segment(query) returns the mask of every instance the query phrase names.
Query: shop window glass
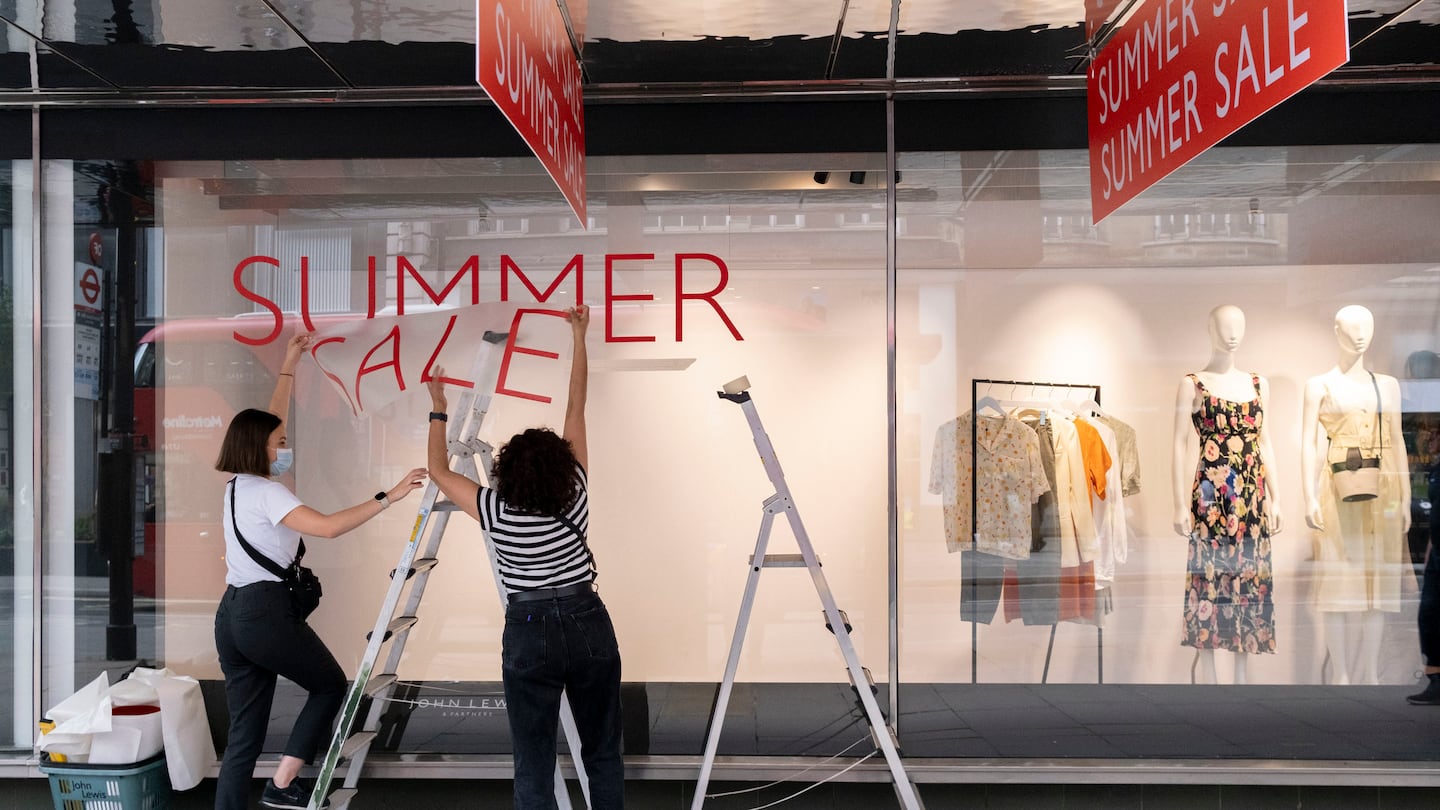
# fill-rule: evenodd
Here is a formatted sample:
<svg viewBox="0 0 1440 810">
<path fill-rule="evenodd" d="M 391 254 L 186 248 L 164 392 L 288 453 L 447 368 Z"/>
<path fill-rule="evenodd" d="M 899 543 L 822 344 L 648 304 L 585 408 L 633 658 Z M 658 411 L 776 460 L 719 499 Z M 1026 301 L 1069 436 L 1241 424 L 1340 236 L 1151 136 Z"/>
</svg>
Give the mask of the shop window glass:
<svg viewBox="0 0 1440 810">
<path fill-rule="evenodd" d="M 906 185 L 933 188 L 933 199 L 902 201 L 897 318 L 901 665 L 902 706 L 928 706 L 966 684 L 1091 684 L 1414 685 L 1418 679 L 1417 580 L 1432 522 L 1429 496 L 1435 461 L 1436 322 L 1440 314 L 1440 250 L 1430 233 L 1440 209 L 1431 179 L 1440 174 L 1440 152 L 1434 145 L 1214 148 L 1098 224 L 1090 221 L 1084 152 L 930 153 L 900 155 Z M 1374 392 L 1331 374 L 1343 352 L 1335 333 L 1362 306 L 1374 325 L 1363 363 L 1379 376 L 1383 408 L 1398 417 L 1387 436 L 1381 497 L 1365 505 L 1338 503 L 1329 483 L 1327 435 L 1341 435 L 1345 414 L 1373 428 Z M 1190 422 L 1191 403 L 1222 409 L 1248 406 L 1254 385 L 1201 374 L 1218 400 L 1208 400 L 1186 376 L 1213 361 L 1212 312 L 1226 304 L 1240 308 L 1246 327 L 1233 364 L 1265 379 L 1264 426 L 1273 447 L 1264 500 L 1225 497 L 1256 477 L 1255 448 L 1247 438 L 1207 448 Z M 1118 473 L 1100 501 L 1085 469 L 1046 471 L 1040 442 L 1068 454 L 1059 431 L 1076 418 L 1110 426 L 1098 432 Z M 907 755 L 996 755 L 966 735 L 965 711 L 958 704 L 925 719 L 925 728 L 905 737 Z M 1177 522 L 1222 532 L 1252 525 L 1245 509 L 1280 507 L 1280 533 L 1253 532 L 1240 546 L 1235 579 L 1202 543 L 1177 533 Z M 1064 520 L 1063 505 L 1036 499 L 1042 489 L 1060 493 L 1092 519 L 1032 535 L 1036 517 Z M 970 447 L 979 446 L 979 548 L 971 542 Z M 970 436 L 973 408 L 987 396 L 999 407 L 980 407 L 978 444 Z M 1227 473 L 1200 462 L 1239 450 Z M 1163 745 L 1130 755 L 1166 756 Z"/>
<path fill-rule="evenodd" d="M 580 290 L 595 312 L 590 338 L 591 543 L 599 560 L 601 592 L 616 619 L 633 708 L 651 754 L 700 754 L 711 697 L 724 669 L 765 499 L 773 493 L 742 409 L 715 396 L 722 384 L 746 374 L 832 588 L 855 625 L 861 658 L 882 684 L 887 670 L 885 240 L 872 217 L 883 208 L 884 190 L 810 190 L 814 160 L 798 154 L 785 159 L 711 156 L 701 177 L 668 159 L 589 160 L 591 187 L 617 190 L 588 200 L 589 230 L 581 229 L 559 195 L 509 194 L 516 177 L 541 172 L 534 160 L 445 161 L 446 188 L 468 176 L 476 201 L 465 208 L 388 197 L 398 178 L 423 178 L 436 169 L 425 161 L 348 164 L 251 161 L 154 167 L 165 267 L 170 267 L 153 330 L 140 335 L 134 361 L 153 501 L 145 526 L 154 543 L 159 657 L 174 668 L 203 679 L 219 679 L 209 618 L 224 587 L 220 511 L 225 476 L 211 469 L 226 424 L 237 409 L 266 405 L 286 336 L 301 327 L 305 303 L 317 330 L 364 319 L 371 306 L 370 256 L 376 257 L 372 304 L 381 315 L 470 304 L 472 258 L 481 303 L 499 301 L 503 273 L 512 300 L 549 308 L 570 307 Z M 468 519 L 453 519 L 400 671 L 410 718 L 399 750 L 504 752 L 509 747 L 498 698 L 501 610 L 477 527 Z M 830 730 L 743 743 L 722 753 L 835 753 L 866 733 L 832 735 L 858 721 L 846 674 L 806 573 L 776 568 L 763 576 L 740 665 L 741 692 L 788 706 L 798 724 Z M 416 381 L 393 403 L 359 416 L 308 358 L 299 371 L 289 436 L 297 456 L 292 482 L 304 502 L 326 512 L 353 505 L 423 461 L 427 398 Z M 325 581 L 326 599 L 311 621 L 348 671 L 354 669 L 414 520 L 413 498 L 339 541 L 312 541 L 307 559 Z M 529 422 L 561 423 L 566 368 L 533 366 L 531 381 L 556 399 L 550 406 L 498 396 L 485 437 L 498 443 Z M 250 188 L 334 170 L 353 193 L 318 210 L 249 205 Z M 867 227 L 807 229 L 801 206 L 824 205 L 822 222 L 851 221 Z M 796 550 L 783 519 L 771 534 L 771 552 Z M 785 696 L 815 691 L 822 684 L 825 700 L 795 701 Z M 269 305 L 282 312 L 282 336 L 265 342 L 276 319 Z M 756 173 L 769 173 L 772 187 L 756 191 Z M 459 279 L 441 303 L 434 296 Z"/>
<path fill-rule="evenodd" d="M 46 245 L 57 246 L 44 251 L 40 295 L 44 312 L 43 351 L 34 354 L 41 371 L 45 407 L 41 503 L 30 505 L 33 535 L 44 548 L 44 631 L 41 712 L 105 672 L 112 683 L 138 664 L 157 664 L 156 628 L 161 610 L 154 577 L 156 550 L 147 519 L 153 495 L 145 473 L 155 450 L 145 432 L 136 428 L 137 403 L 145 401 L 136 379 L 152 384 L 168 370 L 135 352 L 136 343 L 151 321 L 148 300 L 159 269 L 150 251 L 155 205 L 148 164 L 134 162 L 56 160 L 43 164 L 43 210 L 38 212 Z M 196 373 L 223 374 L 214 368 Z"/>
</svg>

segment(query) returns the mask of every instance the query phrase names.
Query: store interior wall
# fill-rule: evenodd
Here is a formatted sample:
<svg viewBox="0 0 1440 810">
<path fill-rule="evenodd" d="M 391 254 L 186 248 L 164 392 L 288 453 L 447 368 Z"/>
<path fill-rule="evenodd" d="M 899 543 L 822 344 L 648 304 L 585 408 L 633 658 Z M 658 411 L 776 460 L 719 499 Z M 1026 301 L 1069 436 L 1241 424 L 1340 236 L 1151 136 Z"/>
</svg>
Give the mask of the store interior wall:
<svg viewBox="0 0 1440 810">
<path fill-rule="evenodd" d="M 718 300 L 744 339 L 739 341 L 705 304 L 686 303 L 683 340 L 676 342 L 673 249 L 693 249 L 699 234 L 615 234 L 621 250 L 655 252 L 657 259 L 614 274 L 617 295 L 653 295 L 653 302 L 618 301 L 613 311 L 617 335 L 654 335 L 654 342 L 606 342 L 604 261 L 610 237 L 586 243 L 585 295 L 596 311 L 591 337 L 590 429 L 591 542 L 600 566 L 599 589 L 614 614 L 630 681 L 714 681 L 723 671 L 765 499 L 772 493 L 742 411 L 715 395 L 722 384 L 746 374 L 829 582 L 856 627 L 860 655 L 879 679 L 886 670 L 886 578 L 884 234 L 877 226 L 839 252 L 820 235 L 786 232 L 787 249 L 807 262 L 798 279 L 748 267 L 741 238 L 721 232 L 701 242 L 730 265 L 730 284 Z M 199 678 L 217 678 L 209 614 L 224 584 L 216 522 L 224 477 L 206 468 L 223 427 L 173 430 L 165 463 L 162 514 L 193 509 L 201 521 L 167 520 L 162 565 L 166 608 L 162 635 L 166 665 Z M 419 389 L 381 414 L 354 419 L 304 364 L 290 438 L 297 451 L 297 492 L 317 509 L 330 510 L 357 502 L 423 458 L 425 397 Z M 498 680 L 501 610 L 476 526 L 464 518 L 452 521 L 401 669 L 402 677 L 424 680 Z M 255 212 L 230 213 L 205 194 L 191 164 L 161 186 L 169 321 L 227 318 L 252 306 L 227 286 L 237 261 L 265 251 L 251 237 L 263 226 L 289 224 Z M 412 501 L 342 539 L 311 541 L 309 560 L 326 582 L 325 604 L 311 620 L 347 669 L 354 669 L 413 518 Z M 763 578 L 740 667 L 745 679 L 773 681 L 846 680 L 843 663 L 825 626 L 814 587 L 802 570 L 780 569 Z M 467 245 L 458 256 L 482 255 L 482 299 L 497 297 L 496 253 L 504 250 L 534 277 L 548 281 L 569 258 L 566 238 L 547 243 L 521 239 Z M 222 385 L 198 406 L 191 386 L 173 387 L 159 396 L 157 421 L 244 406 Z M 540 412 L 497 397 L 495 443 L 534 420 L 557 426 L 563 401 Z M 640 202 L 604 208 L 610 223 L 624 222 L 645 209 Z M 788 527 L 777 521 L 771 552 L 794 551 Z M 442 255 L 429 281 L 448 280 L 460 263 Z M 385 253 L 384 243 L 365 243 L 357 226 L 356 254 Z M 700 274 L 685 281 L 689 291 L 709 289 L 717 279 Z M 268 387 L 251 379 L 245 395 L 268 401 Z M 865 201 L 836 207 L 828 215 L 875 208 Z M 846 265 L 833 271 L 823 264 L 828 254 Z M 228 341 L 232 322 L 217 330 Z"/>
<path fill-rule="evenodd" d="M 979 235 L 980 252 L 966 251 L 963 265 L 949 268 L 902 254 L 899 279 L 902 301 L 910 299 L 917 328 L 900 330 L 899 355 L 902 682 L 969 682 L 973 651 L 980 683 L 1038 682 L 1045 665 L 1049 626 L 1006 625 L 1002 617 L 977 628 L 977 650 L 959 610 L 964 577 L 958 554 L 947 554 L 940 500 L 927 489 L 936 429 L 970 408 L 971 379 L 1054 381 L 1100 385 L 1105 409 L 1138 431 L 1142 488 L 1126 507 L 1132 512 L 1130 558 L 1116 571 L 1114 612 L 1104 619 L 1104 682 L 1185 683 L 1193 679 L 1194 649 L 1180 646 L 1187 544 L 1171 527 L 1175 506 L 1171 477 L 1177 384 L 1210 360 L 1207 314 L 1221 304 L 1239 305 L 1248 325 L 1235 365 L 1268 378 L 1267 424 L 1277 457 L 1270 474 L 1285 521 L 1273 550 L 1277 654 L 1249 656 L 1249 683 L 1324 684 L 1332 677 L 1316 595 L 1315 531 L 1306 525 L 1300 478 L 1301 409 L 1305 381 L 1337 364 L 1334 316 L 1343 305 L 1362 304 L 1375 315 L 1375 338 L 1365 356 L 1367 369 L 1403 379 L 1411 352 L 1438 349 L 1440 263 L 1430 232 L 1437 200 L 1419 185 L 1394 182 L 1433 176 L 1434 164 L 1421 159 L 1353 170 L 1362 182 L 1290 200 L 1268 215 L 1267 239 L 1206 237 L 1166 246 L 1149 216 L 1113 216 L 1082 247 L 1041 236 L 1042 218 L 1027 202 L 978 199 L 969 203 L 961 228 L 989 227 L 1003 221 L 1002 239 L 1023 242 L 1017 251 L 996 253 L 993 233 Z M 1418 583 L 1407 554 L 1388 574 L 1401 582 L 1401 609 L 1385 615 L 1380 682 L 1412 684 L 1420 667 L 1414 617 Z M 1057 629 L 1048 681 L 1094 683 L 1100 678 L 1096 628 L 1063 621 Z M 1331 148 L 1289 149 L 1290 180 L 1321 174 Z M 1245 209 L 1231 200 L 1177 200 L 1171 210 L 1198 221 L 1209 210 Z M 981 386 L 978 396 L 1067 398 L 1043 389 Z M 1233 655 L 1217 653 L 1220 683 L 1231 681 Z M 919 202 L 900 210 L 914 221 L 934 206 Z M 1064 201 L 1046 207 L 1053 216 L 1067 213 Z M 1406 146 L 1392 152 L 1415 158 L 1419 150 Z"/>
</svg>

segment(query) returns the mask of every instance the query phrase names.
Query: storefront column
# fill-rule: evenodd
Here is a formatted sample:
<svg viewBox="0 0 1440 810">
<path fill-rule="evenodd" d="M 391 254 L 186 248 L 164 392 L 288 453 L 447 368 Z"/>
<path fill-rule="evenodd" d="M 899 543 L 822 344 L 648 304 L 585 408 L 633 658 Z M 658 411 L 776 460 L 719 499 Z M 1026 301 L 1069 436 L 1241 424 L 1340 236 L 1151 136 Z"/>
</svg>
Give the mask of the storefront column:
<svg viewBox="0 0 1440 810">
<path fill-rule="evenodd" d="M 12 428 L 14 569 L 12 646 L 13 680 L 11 696 L 13 718 L 10 745 L 27 746 L 33 742 L 40 694 L 39 633 L 36 618 L 41 612 L 39 593 L 40 556 L 36 550 L 40 466 L 38 453 L 40 428 L 37 398 L 40 365 L 35 362 L 41 343 L 40 319 L 36 317 L 40 304 L 38 255 L 39 219 L 35 215 L 42 198 L 32 170 L 37 161 L 14 161 L 12 168 L 11 210 L 12 216 L 11 265 L 13 269 L 11 342 L 13 378 Z M 34 153 L 38 159 L 38 138 L 34 138 Z"/>
<path fill-rule="evenodd" d="M 44 517 L 39 536 L 43 545 L 43 654 L 44 670 L 41 709 L 75 692 L 76 621 L 75 537 L 76 447 L 77 436 L 74 367 L 75 336 L 74 275 L 74 173 L 71 161 L 45 161 L 42 165 L 42 225 L 40 243 L 41 310 L 44 314 L 41 389 L 44 406 L 44 432 L 39 455 L 43 458 L 43 497 L 37 504 Z"/>
</svg>

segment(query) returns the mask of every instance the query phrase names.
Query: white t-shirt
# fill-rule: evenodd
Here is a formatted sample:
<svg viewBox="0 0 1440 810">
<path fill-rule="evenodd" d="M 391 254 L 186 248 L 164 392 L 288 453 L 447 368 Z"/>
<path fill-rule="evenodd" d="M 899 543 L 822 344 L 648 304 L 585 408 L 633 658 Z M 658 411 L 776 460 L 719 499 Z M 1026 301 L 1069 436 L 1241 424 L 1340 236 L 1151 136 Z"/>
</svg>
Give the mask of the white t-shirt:
<svg viewBox="0 0 1440 810">
<path fill-rule="evenodd" d="M 279 522 L 288 514 L 303 503 L 285 485 L 259 476 L 241 474 L 236 477 L 235 492 L 236 520 L 232 520 L 230 483 L 225 487 L 223 512 L 227 570 L 226 584 L 239 587 L 263 581 L 281 581 L 252 558 L 240 544 L 235 534 L 236 521 L 248 544 L 283 568 L 288 568 L 297 553 L 300 535 Z"/>
</svg>

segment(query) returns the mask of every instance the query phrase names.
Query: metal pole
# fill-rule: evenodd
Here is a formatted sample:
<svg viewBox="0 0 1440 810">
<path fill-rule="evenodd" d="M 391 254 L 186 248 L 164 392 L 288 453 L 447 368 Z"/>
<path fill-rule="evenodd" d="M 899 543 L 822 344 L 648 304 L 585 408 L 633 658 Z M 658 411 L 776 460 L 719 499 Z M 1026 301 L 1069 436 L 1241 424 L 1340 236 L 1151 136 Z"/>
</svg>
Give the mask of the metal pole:
<svg viewBox="0 0 1440 810">
<path fill-rule="evenodd" d="M 978 415 L 976 411 L 977 393 L 977 381 L 972 378 L 971 385 L 970 410 L 971 417 L 969 451 L 971 455 L 970 486 L 970 503 L 971 557 L 966 576 L 969 589 L 971 610 L 977 612 L 970 621 L 971 637 L 971 662 L 972 684 L 978 683 L 978 582 L 975 552 L 979 549 L 974 541 L 977 534 L 978 519 L 977 496 L 977 471 L 978 467 L 977 436 Z M 962 550 L 962 571 L 964 567 L 965 554 Z"/>
<path fill-rule="evenodd" d="M 898 216 L 896 178 L 897 168 L 894 89 L 896 46 L 900 0 L 892 0 L 887 47 L 887 78 L 891 84 L 886 94 L 886 217 L 887 395 L 888 591 L 888 696 L 889 720 L 898 738 L 900 734 L 899 697 L 899 545 L 897 348 L 896 344 L 898 283 L 897 249 L 898 233 Z"/>
<path fill-rule="evenodd" d="M 102 347 L 109 347 L 101 373 L 113 380 L 108 392 L 110 414 L 114 414 L 99 459 L 106 491 L 99 500 L 103 519 L 98 522 L 97 535 L 109 559 L 109 617 L 106 636 L 106 659 L 111 660 L 131 660 L 137 658 L 137 631 L 134 619 L 135 496 L 133 370 L 136 277 L 139 271 L 137 230 L 134 218 L 132 194 L 138 193 L 138 173 L 127 161 L 109 182 L 107 199 L 102 200 L 101 220 L 108 219 L 115 228 L 116 244 L 113 283 L 109 288 L 112 300 L 106 303 L 107 313 L 113 310 L 113 333 L 103 335 Z"/>
<path fill-rule="evenodd" d="M 43 710 L 44 634 L 43 566 L 45 526 L 43 460 L 46 441 L 41 416 L 44 353 L 43 348 L 42 274 L 43 212 L 40 108 L 32 108 L 32 117 L 31 270 L 31 347 L 34 359 L 31 368 L 32 435 L 33 439 L 31 463 L 32 555 L 32 623 L 33 651 L 31 676 L 33 696 L 32 719 L 41 718 Z"/>
</svg>

